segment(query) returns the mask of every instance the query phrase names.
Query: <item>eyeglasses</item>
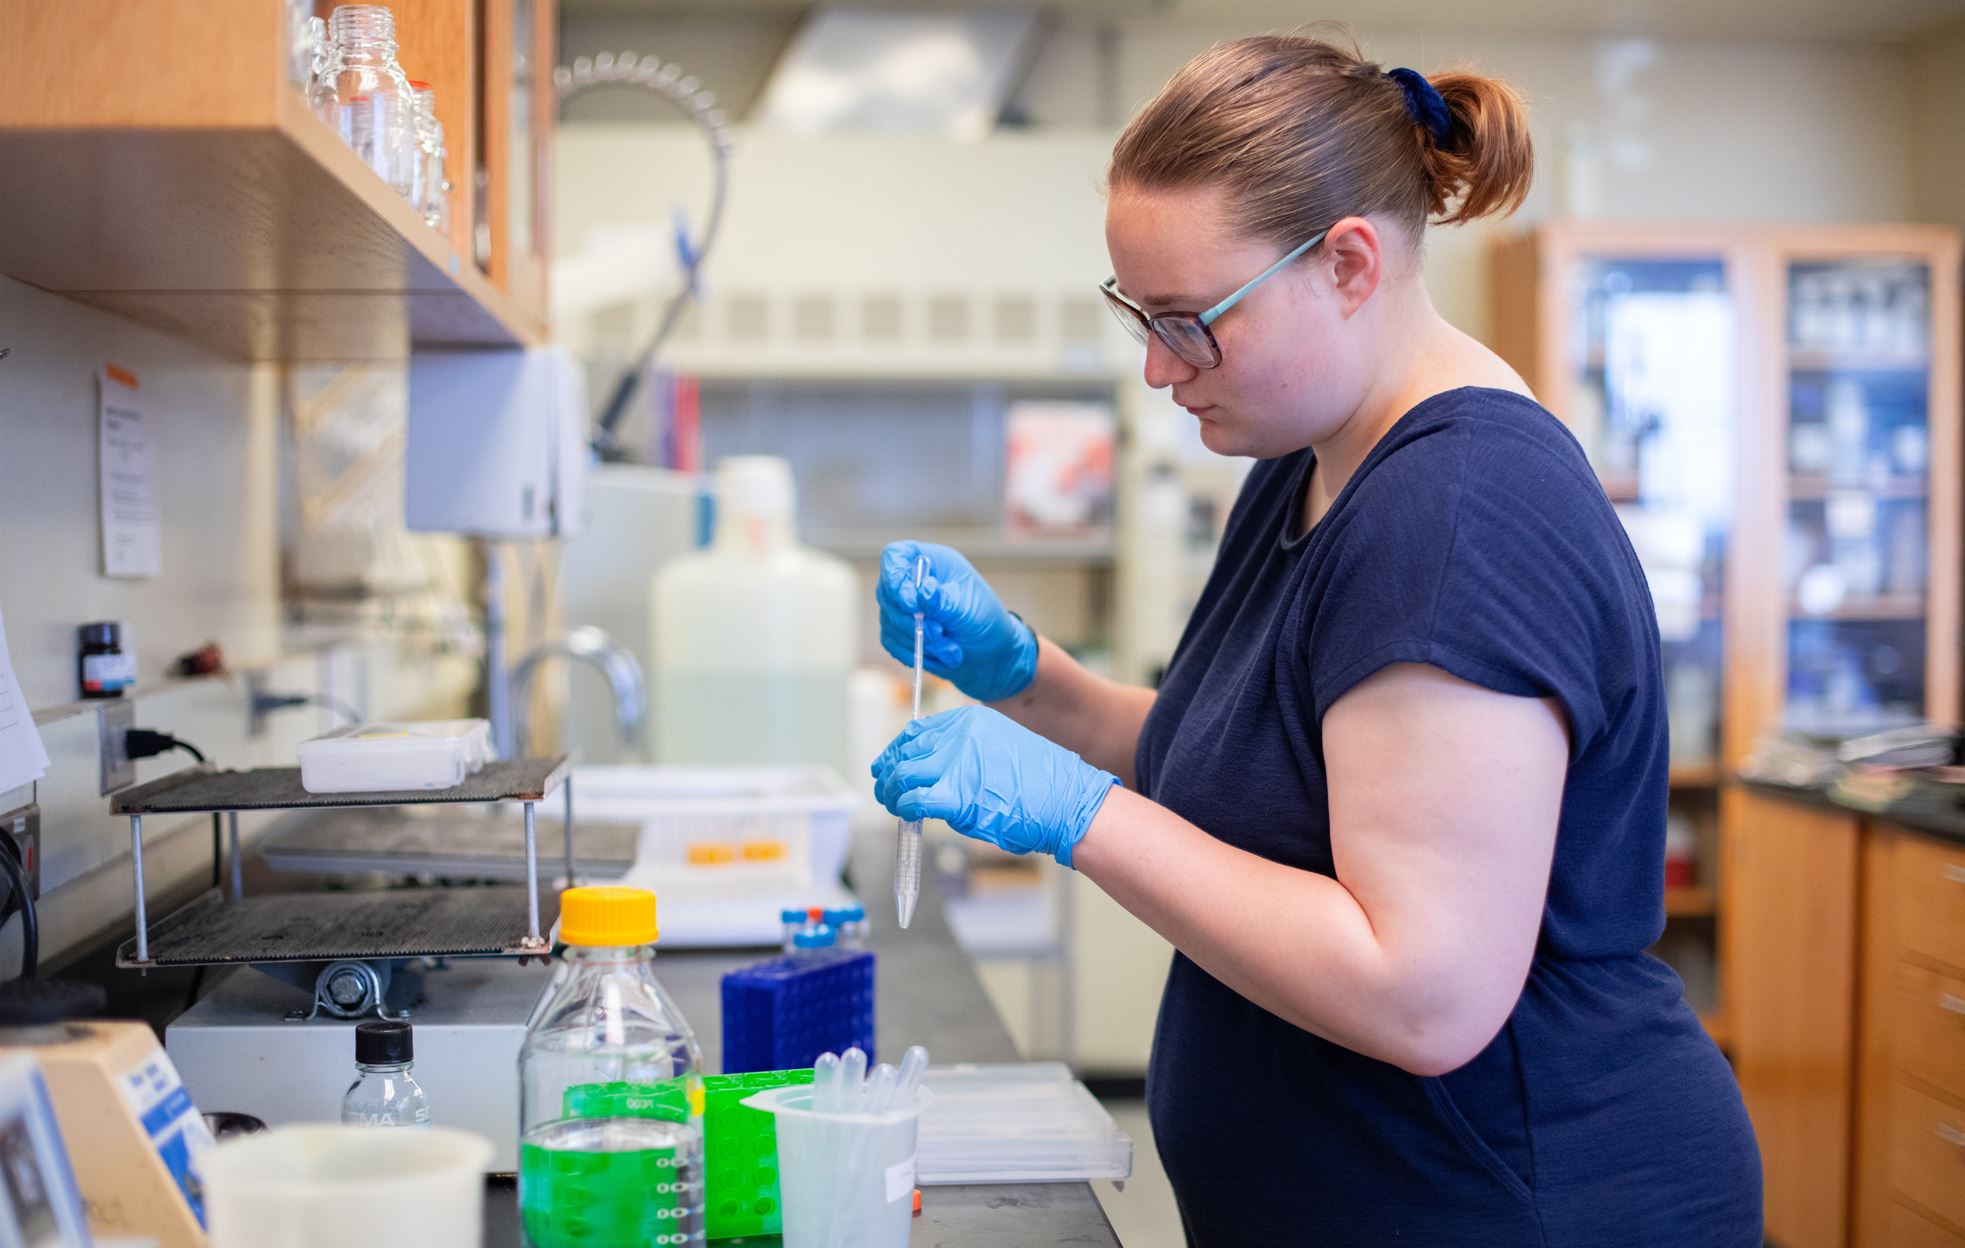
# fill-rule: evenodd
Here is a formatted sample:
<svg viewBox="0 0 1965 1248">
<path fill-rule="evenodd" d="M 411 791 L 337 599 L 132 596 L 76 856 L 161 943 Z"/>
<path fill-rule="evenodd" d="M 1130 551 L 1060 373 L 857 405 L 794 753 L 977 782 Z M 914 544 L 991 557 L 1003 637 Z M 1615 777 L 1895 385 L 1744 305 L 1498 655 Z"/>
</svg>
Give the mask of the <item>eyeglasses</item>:
<svg viewBox="0 0 1965 1248">
<path fill-rule="evenodd" d="M 1143 346 L 1148 344 L 1150 333 L 1182 360 L 1198 368 L 1216 368 L 1221 363 L 1222 353 L 1210 327 L 1213 322 L 1266 280 L 1322 241 L 1328 233 L 1326 229 L 1294 248 L 1261 273 L 1211 308 L 1201 313 L 1173 311 L 1151 316 L 1118 292 L 1116 275 L 1108 278 L 1099 288 L 1110 309 L 1132 337 Z"/>
</svg>

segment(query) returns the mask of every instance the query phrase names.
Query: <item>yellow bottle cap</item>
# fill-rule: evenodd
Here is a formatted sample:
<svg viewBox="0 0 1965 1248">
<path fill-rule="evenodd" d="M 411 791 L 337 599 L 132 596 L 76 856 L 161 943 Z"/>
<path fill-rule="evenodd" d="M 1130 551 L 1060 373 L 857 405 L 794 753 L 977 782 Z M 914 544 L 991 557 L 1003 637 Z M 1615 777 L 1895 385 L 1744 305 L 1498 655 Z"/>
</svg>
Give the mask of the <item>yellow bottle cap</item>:
<svg viewBox="0 0 1965 1248">
<path fill-rule="evenodd" d="M 658 938 L 656 895 L 652 890 L 619 886 L 589 886 L 566 889 L 561 894 L 560 939 L 567 945 L 589 947 L 631 946 L 655 943 Z"/>
</svg>

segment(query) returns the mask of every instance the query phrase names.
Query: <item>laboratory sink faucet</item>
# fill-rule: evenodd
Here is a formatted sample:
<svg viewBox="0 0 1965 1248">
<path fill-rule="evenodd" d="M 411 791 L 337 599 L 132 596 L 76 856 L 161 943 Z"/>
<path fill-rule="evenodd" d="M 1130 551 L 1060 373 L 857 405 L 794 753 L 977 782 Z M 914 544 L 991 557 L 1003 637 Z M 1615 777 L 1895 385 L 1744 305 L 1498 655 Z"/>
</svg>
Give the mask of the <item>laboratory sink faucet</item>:
<svg viewBox="0 0 1965 1248">
<path fill-rule="evenodd" d="M 578 660 L 592 666 L 606 678 L 613 696 L 615 715 L 623 744 L 632 746 L 638 741 L 647 707 L 642 670 L 633 653 L 597 627 L 585 626 L 573 630 L 563 639 L 548 640 L 531 649 L 518 663 L 511 674 L 512 740 L 514 755 L 523 756 L 529 744 L 529 695 L 532 678 L 541 661 L 555 657 Z"/>
</svg>

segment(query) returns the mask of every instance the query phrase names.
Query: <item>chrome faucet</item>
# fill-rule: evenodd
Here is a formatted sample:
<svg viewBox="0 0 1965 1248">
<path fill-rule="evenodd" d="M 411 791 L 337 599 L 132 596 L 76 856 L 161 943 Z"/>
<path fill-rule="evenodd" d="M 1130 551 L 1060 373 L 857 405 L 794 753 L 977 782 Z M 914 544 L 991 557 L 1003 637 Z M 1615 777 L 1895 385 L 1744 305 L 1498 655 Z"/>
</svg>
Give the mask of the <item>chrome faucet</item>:
<svg viewBox="0 0 1965 1248">
<path fill-rule="evenodd" d="M 596 627 L 585 626 L 572 630 L 564 639 L 544 641 L 525 654 L 511 674 L 512 737 L 517 755 L 523 755 L 529 744 L 529 688 L 536 669 L 547 658 L 558 657 L 579 660 L 593 667 L 607 679 L 614 699 L 615 716 L 623 745 L 633 746 L 637 742 L 648 707 L 641 668 L 633 653 Z"/>
</svg>

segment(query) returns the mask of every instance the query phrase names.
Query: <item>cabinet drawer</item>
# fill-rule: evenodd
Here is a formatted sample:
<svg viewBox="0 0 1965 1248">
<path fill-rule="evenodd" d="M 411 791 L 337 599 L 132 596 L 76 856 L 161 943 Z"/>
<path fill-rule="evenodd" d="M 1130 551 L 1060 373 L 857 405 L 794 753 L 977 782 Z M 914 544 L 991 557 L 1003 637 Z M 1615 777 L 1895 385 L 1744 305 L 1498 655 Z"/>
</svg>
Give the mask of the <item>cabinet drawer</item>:
<svg viewBox="0 0 1965 1248">
<path fill-rule="evenodd" d="M 1895 887 L 1898 929 L 1905 948 L 1941 960 L 1965 973 L 1965 845 L 1933 840 L 1911 834 L 1902 839 L 1897 856 Z"/>
<path fill-rule="evenodd" d="M 1918 965 L 1899 962 L 1895 968 L 1896 985 L 1886 1042 L 1892 1046 L 1897 1068 L 1965 1102 L 1965 979 L 1949 977 Z"/>
<path fill-rule="evenodd" d="M 1884 1235 L 1880 1248 L 1965 1248 L 1965 1237 L 1960 1237 L 1896 1200 L 1891 1200 L 1882 1220 Z"/>
<path fill-rule="evenodd" d="M 1900 1083 L 1892 1091 L 1888 1160 L 1891 1186 L 1903 1196 L 1956 1225 L 1965 1225 L 1965 1110 Z"/>
</svg>

